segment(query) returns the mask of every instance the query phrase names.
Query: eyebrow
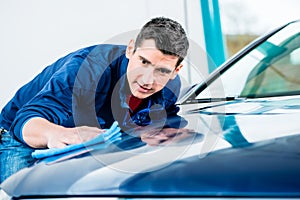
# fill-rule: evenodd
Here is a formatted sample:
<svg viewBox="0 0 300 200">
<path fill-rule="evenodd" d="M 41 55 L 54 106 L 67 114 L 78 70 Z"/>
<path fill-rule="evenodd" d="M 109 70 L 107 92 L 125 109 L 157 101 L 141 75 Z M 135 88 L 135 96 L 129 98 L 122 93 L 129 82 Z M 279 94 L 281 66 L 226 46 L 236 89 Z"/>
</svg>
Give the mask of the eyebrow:
<svg viewBox="0 0 300 200">
<path fill-rule="evenodd" d="M 139 58 L 144 60 L 148 63 L 153 66 L 154 66 L 156 65 L 152 64 L 153 63 L 144 57 L 139 55 Z M 165 69 L 170 70 L 171 73 L 173 71 L 168 68 L 169 67 L 162 66 L 158 66 L 156 67 L 163 69 L 161 68 Z M 175 66 L 175 68 L 176 68 L 176 67 Z"/>
</svg>

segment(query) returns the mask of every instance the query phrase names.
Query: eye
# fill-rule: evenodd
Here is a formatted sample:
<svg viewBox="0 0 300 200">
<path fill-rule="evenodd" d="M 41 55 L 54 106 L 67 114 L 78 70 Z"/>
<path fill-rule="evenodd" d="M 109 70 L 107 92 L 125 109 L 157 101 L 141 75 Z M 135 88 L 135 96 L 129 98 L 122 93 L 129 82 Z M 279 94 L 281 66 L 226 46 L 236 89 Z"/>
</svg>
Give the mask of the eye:
<svg viewBox="0 0 300 200">
<path fill-rule="evenodd" d="M 142 59 L 141 63 L 142 61 L 142 64 L 148 64 L 148 62 L 146 60 Z"/>
<path fill-rule="evenodd" d="M 166 68 L 158 68 L 157 70 L 162 74 L 167 75 L 165 74 L 170 74 L 171 72 L 172 71 Z"/>
<path fill-rule="evenodd" d="M 140 57 L 140 62 L 144 65 L 150 64 L 150 62 L 142 57 Z"/>
</svg>

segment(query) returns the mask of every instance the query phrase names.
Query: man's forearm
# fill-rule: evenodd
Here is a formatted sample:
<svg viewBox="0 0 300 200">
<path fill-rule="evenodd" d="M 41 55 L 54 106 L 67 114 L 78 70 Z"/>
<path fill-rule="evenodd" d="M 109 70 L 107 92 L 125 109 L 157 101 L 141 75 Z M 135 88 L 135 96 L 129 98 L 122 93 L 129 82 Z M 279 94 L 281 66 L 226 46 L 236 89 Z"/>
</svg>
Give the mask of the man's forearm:
<svg viewBox="0 0 300 200">
<path fill-rule="evenodd" d="M 66 129 L 64 127 L 54 124 L 45 119 L 41 118 L 32 118 L 27 121 L 24 125 L 22 131 L 22 136 L 24 141 L 30 146 L 34 148 L 44 148 L 48 147 L 49 134 L 55 134 L 56 132 L 63 131 L 62 129 Z"/>
<path fill-rule="evenodd" d="M 67 145 L 72 144 L 76 144 L 84 142 L 90 140 L 94 138 L 98 135 L 104 132 L 105 130 L 95 127 L 83 126 L 71 128 L 68 128 L 52 123 L 45 119 L 41 118 L 32 118 L 27 121 L 24 125 L 22 131 L 22 136 L 24 141 L 30 146 L 34 148 L 61 148 Z"/>
</svg>

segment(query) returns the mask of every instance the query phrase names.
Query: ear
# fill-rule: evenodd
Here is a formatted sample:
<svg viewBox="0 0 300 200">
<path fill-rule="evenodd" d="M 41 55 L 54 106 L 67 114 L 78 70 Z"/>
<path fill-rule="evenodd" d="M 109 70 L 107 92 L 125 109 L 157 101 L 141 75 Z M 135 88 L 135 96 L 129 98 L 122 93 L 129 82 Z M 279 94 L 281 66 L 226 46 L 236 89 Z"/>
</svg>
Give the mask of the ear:
<svg viewBox="0 0 300 200">
<path fill-rule="evenodd" d="M 175 79 L 176 77 L 176 76 L 183 66 L 183 64 L 179 64 L 173 72 L 172 71 L 171 79 Z"/>
<path fill-rule="evenodd" d="M 126 56 L 128 59 L 132 56 L 134 49 L 134 45 L 135 43 L 133 39 L 131 39 L 128 44 L 127 48 L 126 49 Z"/>
</svg>

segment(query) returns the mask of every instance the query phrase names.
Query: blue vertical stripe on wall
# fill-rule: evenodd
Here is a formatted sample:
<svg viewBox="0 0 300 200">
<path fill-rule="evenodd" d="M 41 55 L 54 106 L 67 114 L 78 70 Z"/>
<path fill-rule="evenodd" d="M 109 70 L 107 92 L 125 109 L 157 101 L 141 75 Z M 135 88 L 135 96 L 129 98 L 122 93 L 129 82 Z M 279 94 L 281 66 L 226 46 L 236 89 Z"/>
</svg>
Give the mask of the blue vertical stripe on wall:
<svg viewBox="0 0 300 200">
<path fill-rule="evenodd" d="M 206 50 L 208 58 L 208 71 L 211 72 L 217 68 L 219 66 L 225 61 L 225 54 L 223 38 L 220 19 L 220 13 L 219 9 L 218 0 L 200 0 L 201 10 L 203 22 L 203 27 L 204 31 L 205 41 Z"/>
</svg>

